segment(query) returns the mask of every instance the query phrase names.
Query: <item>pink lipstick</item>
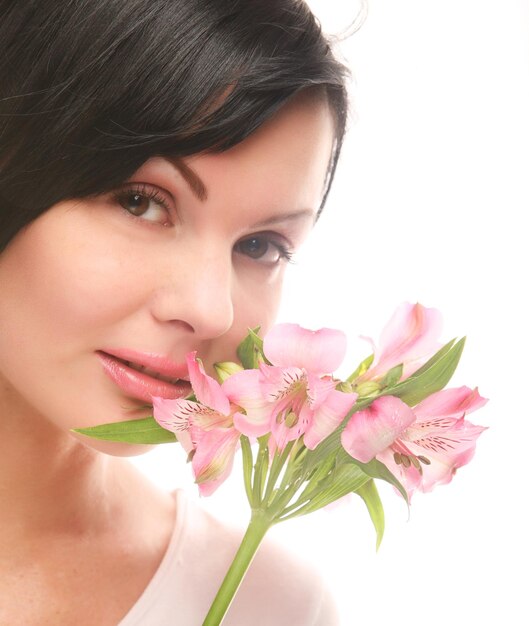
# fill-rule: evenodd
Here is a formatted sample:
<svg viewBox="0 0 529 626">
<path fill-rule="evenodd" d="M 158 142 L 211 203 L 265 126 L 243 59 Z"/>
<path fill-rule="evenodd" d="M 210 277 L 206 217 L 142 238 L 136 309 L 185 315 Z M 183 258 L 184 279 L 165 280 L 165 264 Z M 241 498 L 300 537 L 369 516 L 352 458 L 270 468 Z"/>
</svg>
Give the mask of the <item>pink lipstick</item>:
<svg viewBox="0 0 529 626">
<path fill-rule="evenodd" d="M 188 378 L 187 364 L 176 363 L 167 357 L 150 353 L 141 353 L 133 350 L 123 349 L 112 349 L 112 351 L 96 351 L 105 372 L 114 383 L 129 396 L 150 403 L 152 402 L 152 395 L 168 399 L 177 399 L 187 397 L 192 391 Z"/>
</svg>

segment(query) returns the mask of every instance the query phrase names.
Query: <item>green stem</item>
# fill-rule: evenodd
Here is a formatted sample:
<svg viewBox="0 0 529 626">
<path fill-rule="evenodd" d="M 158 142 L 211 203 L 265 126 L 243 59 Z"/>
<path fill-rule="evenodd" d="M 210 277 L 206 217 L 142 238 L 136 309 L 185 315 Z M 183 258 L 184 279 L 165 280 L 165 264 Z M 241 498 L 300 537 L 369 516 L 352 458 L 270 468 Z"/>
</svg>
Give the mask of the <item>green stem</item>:
<svg viewBox="0 0 529 626">
<path fill-rule="evenodd" d="M 267 444 L 268 438 L 261 437 L 259 440 L 259 448 L 255 462 L 253 475 L 254 479 L 253 487 L 252 491 L 253 495 L 253 506 L 258 507 L 262 501 L 262 493 L 263 483 L 268 470 L 268 451 Z"/>
<path fill-rule="evenodd" d="M 312 504 L 312 500 L 307 500 L 302 505 L 299 501 L 294 505 L 285 510 L 282 516 L 278 518 L 278 522 L 286 521 L 305 514 L 305 511 L 310 508 Z"/>
<path fill-rule="evenodd" d="M 299 489 L 304 479 L 299 477 L 295 481 L 286 488 L 281 486 L 276 497 L 271 505 L 269 505 L 269 509 L 273 514 L 275 520 L 280 515 Z"/>
<path fill-rule="evenodd" d="M 254 511 L 248 527 L 232 563 L 210 608 L 202 626 L 220 626 L 242 581 L 265 534 L 272 524 L 262 511 Z"/>
<path fill-rule="evenodd" d="M 331 474 L 326 477 L 314 477 L 317 479 L 311 479 L 303 491 L 299 495 L 296 501 L 292 505 L 285 506 L 279 518 L 280 521 L 284 521 L 293 517 L 297 517 L 304 509 L 309 508 L 313 500 L 328 489 L 330 480 Z"/>
<path fill-rule="evenodd" d="M 250 442 L 246 436 L 242 435 L 240 440 L 242 453 L 244 482 L 246 494 L 251 508 L 254 506 L 251 482 L 253 459 Z"/>
<path fill-rule="evenodd" d="M 274 455 L 263 500 L 266 504 L 271 502 L 271 496 L 277 480 L 285 463 L 288 458 L 294 442 L 289 442 L 281 454 Z"/>
<path fill-rule="evenodd" d="M 289 514 L 292 511 L 298 508 L 308 502 L 316 495 L 321 491 L 316 488 L 309 490 L 311 491 L 306 490 L 300 494 L 296 502 L 291 505 L 285 507 L 282 512 L 281 515 Z"/>
<path fill-rule="evenodd" d="M 286 507 L 282 514 L 287 513 L 306 501 L 311 499 L 320 492 L 322 491 L 322 483 L 328 482 L 329 477 L 335 463 L 335 459 L 331 456 L 318 467 L 308 481 L 304 489 L 300 494 L 296 503 Z"/>
</svg>

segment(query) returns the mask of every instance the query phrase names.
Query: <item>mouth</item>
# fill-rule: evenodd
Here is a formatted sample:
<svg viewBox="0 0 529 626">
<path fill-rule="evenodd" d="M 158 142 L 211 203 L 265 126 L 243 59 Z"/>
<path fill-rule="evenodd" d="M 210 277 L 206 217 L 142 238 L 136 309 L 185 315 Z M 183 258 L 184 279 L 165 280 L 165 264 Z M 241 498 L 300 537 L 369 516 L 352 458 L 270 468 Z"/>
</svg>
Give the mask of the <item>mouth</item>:
<svg viewBox="0 0 529 626">
<path fill-rule="evenodd" d="M 192 391 L 190 383 L 181 376 L 167 375 L 168 367 L 164 373 L 139 363 L 134 362 L 103 351 L 96 351 L 105 372 L 110 379 L 128 396 L 147 402 L 152 403 L 153 396 L 169 399 L 178 399 L 187 397 Z M 185 374 L 181 367 L 181 374 Z"/>
<path fill-rule="evenodd" d="M 182 379 L 178 377 L 170 377 L 162 374 L 152 369 L 142 365 L 133 362 L 115 358 L 121 362 L 128 367 L 146 375 L 157 380 L 160 380 L 174 385 L 181 381 Z"/>
</svg>

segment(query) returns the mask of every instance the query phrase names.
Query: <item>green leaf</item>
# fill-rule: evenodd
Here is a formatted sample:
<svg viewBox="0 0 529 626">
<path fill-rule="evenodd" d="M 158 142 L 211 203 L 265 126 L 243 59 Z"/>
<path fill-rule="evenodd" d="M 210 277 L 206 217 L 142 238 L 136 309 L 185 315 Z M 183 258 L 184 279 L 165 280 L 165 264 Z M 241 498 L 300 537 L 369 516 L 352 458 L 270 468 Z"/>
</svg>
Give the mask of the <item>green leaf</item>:
<svg viewBox="0 0 529 626">
<path fill-rule="evenodd" d="M 260 327 L 256 327 L 255 329 L 248 329 L 248 333 L 246 337 L 239 345 L 237 349 L 237 355 L 242 365 L 246 369 L 255 369 L 259 367 L 259 362 L 264 361 L 263 346 L 263 341 L 258 334 Z"/>
<path fill-rule="evenodd" d="M 72 429 L 73 431 L 96 439 L 137 444 L 155 444 L 176 442 L 175 434 L 163 428 L 159 425 L 153 417 L 148 417 L 143 419 L 112 423 L 91 427 L 76 429 Z"/>
<path fill-rule="evenodd" d="M 464 347 L 465 337 L 455 343 L 454 339 L 442 348 L 425 364 L 411 376 L 404 381 L 391 388 L 386 388 L 383 394 L 397 396 L 410 406 L 414 406 L 430 395 L 444 388 L 451 378 L 459 362 Z"/>
<path fill-rule="evenodd" d="M 384 532 L 385 524 L 384 510 L 375 482 L 371 479 L 365 483 L 355 491 L 364 501 L 367 507 L 370 516 L 376 531 L 376 549 L 378 550 L 382 540 Z"/>
<path fill-rule="evenodd" d="M 350 462 L 357 466 L 367 475 L 372 478 L 383 480 L 387 482 L 397 489 L 409 507 L 409 502 L 407 493 L 405 489 L 398 479 L 394 476 L 384 464 L 378 460 L 376 458 L 367 463 L 363 463 L 353 458 L 343 449 L 343 454 L 347 456 Z"/>
<path fill-rule="evenodd" d="M 375 355 L 372 354 L 362 361 L 357 368 L 346 380 L 346 382 L 353 382 L 357 378 L 361 376 L 368 370 L 372 363 Z"/>
</svg>

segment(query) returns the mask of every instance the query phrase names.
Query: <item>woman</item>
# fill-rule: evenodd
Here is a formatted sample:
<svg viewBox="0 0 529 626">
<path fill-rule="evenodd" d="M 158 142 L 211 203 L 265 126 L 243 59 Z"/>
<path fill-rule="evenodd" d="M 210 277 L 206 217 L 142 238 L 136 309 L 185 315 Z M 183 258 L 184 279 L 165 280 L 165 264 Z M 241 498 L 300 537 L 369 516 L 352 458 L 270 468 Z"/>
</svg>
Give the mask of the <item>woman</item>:
<svg viewBox="0 0 529 626">
<path fill-rule="evenodd" d="M 249 326 L 267 328 L 274 322 L 286 263 L 307 236 L 324 203 L 338 157 L 346 120 L 344 76 L 306 5 L 295 0 L 75 0 L 60 3 L 29 0 L 25 3 L 1 1 L 0 42 L 0 409 L 0 624 L 65 624 L 109 626 L 200 624 L 241 538 L 175 494 L 160 492 L 121 457 L 145 452 L 146 447 L 89 440 L 72 435 L 69 429 L 148 416 L 151 396 L 180 397 L 189 393 L 183 365 L 186 352 L 197 349 L 210 373 L 214 362 L 235 358 L 235 349 Z M 226 624 L 334 624 L 332 604 L 314 575 L 263 545 L 227 617 Z"/>
</svg>

